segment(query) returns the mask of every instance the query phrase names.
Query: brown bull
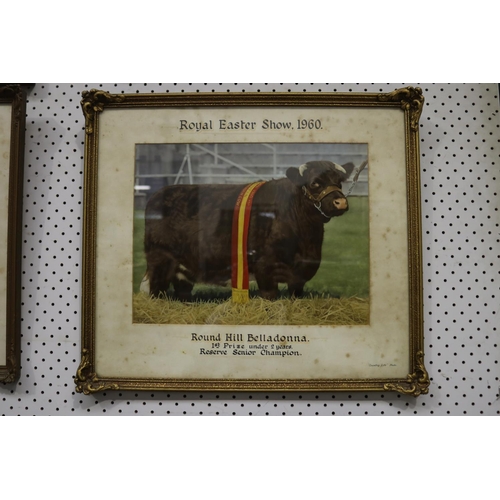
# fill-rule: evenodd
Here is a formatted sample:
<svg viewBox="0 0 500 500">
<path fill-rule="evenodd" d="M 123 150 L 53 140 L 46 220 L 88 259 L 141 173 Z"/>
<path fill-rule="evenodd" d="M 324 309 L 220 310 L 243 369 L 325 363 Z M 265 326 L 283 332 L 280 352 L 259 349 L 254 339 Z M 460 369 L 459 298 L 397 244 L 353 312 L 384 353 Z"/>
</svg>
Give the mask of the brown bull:
<svg viewBox="0 0 500 500">
<path fill-rule="evenodd" d="M 285 178 L 268 181 L 256 192 L 251 210 L 247 249 L 248 271 L 255 276 L 262 298 L 274 299 L 278 296 L 278 283 L 286 283 L 291 296 L 298 297 L 302 295 L 304 286 L 316 273 L 320 264 L 325 222 L 348 211 L 348 202 L 341 189 L 341 183 L 348 178 L 354 167 L 351 163 L 341 166 L 328 161 L 311 161 L 299 167 L 289 167 Z M 155 298 L 166 293 L 171 283 L 174 288 L 175 296 L 182 300 L 190 300 L 193 287 L 196 282 L 224 285 L 231 279 L 231 235 L 234 207 L 243 185 L 179 185 L 166 187 L 153 194 L 147 205 L 145 215 L 145 247 L 147 270 L 141 288 Z"/>
</svg>

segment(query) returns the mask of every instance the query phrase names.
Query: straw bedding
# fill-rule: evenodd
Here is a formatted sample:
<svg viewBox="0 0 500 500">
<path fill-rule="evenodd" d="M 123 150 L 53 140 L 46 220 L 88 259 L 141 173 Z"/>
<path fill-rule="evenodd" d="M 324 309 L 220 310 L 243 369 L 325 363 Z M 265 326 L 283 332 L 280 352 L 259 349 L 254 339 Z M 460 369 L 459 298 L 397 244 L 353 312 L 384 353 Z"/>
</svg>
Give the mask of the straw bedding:
<svg viewBox="0 0 500 500">
<path fill-rule="evenodd" d="M 139 293 L 134 296 L 134 323 L 163 324 L 203 324 L 226 325 L 360 325 L 369 323 L 369 303 L 368 299 L 352 298 L 329 298 L 317 297 L 292 300 L 288 298 L 271 301 L 258 297 L 252 298 L 247 304 L 234 304 L 231 300 L 219 301 L 182 302 L 168 298 L 151 298 L 145 294 Z"/>
</svg>

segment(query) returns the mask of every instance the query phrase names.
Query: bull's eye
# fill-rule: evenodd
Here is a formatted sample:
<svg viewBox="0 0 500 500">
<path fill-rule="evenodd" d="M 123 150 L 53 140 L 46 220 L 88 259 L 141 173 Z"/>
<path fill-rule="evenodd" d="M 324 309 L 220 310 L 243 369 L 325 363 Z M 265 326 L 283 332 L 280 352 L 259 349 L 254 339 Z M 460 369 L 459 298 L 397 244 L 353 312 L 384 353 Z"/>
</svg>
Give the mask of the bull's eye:
<svg viewBox="0 0 500 500">
<path fill-rule="evenodd" d="M 313 189 L 319 188 L 320 187 L 320 183 L 316 180 L 311 182 L 310 187 Z"/>
</svg>

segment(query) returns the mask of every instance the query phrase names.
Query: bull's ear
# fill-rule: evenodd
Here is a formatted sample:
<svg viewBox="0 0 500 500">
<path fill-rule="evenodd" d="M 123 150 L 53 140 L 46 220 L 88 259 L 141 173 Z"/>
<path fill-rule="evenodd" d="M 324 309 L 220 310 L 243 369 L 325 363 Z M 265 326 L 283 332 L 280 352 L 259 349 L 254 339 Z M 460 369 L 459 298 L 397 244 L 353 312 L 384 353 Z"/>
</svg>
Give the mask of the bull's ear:
<svg viewBox="0 0 500 500">
<path fill-rule="evenodd" d="M 347 180 L 349 178 L 353 171 L 355 167 L 355 165 L 351 162 L 348 163 L 343 165 L 342 166 L 343 168 L 346 172 L 344 181 L 345 180 Z"/>
<path fill-rule="evenodd" d="M 295 167 L 289 167 L 286 172 L 286 175 L 295 185 L 300 186 L 304 185 L 306 182 L 306 180 L 299 168 Z"/>
</svg>

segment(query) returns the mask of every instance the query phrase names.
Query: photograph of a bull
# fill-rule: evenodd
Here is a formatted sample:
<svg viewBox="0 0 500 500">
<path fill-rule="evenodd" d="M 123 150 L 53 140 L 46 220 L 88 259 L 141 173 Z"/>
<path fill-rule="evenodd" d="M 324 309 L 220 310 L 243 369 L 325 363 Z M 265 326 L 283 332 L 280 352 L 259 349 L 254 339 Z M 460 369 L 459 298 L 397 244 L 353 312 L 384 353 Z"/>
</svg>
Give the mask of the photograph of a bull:
<svg viewBox="0 0 500 500">
<path fill-rule="evenodd" d="M 248 238 L 248 271 L 255 277 L 261 297 L 272 300 L 278 297 L 278 284 L 286 283 L 291 297 L 302 297 L 305 283 L 312 279 L 317 272 L 321 262 L 324 224 L 348 211 L 348 202 L 342 191 L 342 182 L 346 181 L 354 168 L 352 162 L 342 166 L 328 161 L 312 161 L 297 167 L 289 167 L 284 178 L 265 182 L 255 194 L 251 211 Z M 169 185 L 152 195 L 146 206 L 144 248 L 148 267 L 140 289 L 154 297 L 163 296 L 172 283 L 175 297 L 184 301 L 192 300 L 192 291 L 195 283 L 226 285 L 231 278 L 231 239 L 233 211 L 242 186 L 233 184 Z"/>
</svg>

